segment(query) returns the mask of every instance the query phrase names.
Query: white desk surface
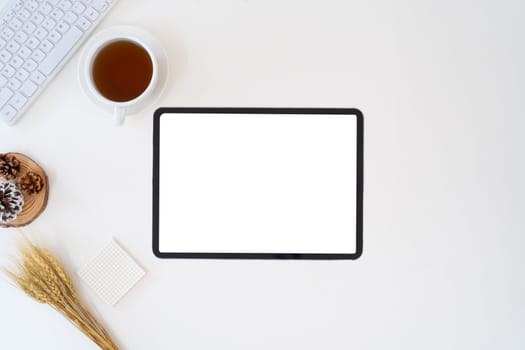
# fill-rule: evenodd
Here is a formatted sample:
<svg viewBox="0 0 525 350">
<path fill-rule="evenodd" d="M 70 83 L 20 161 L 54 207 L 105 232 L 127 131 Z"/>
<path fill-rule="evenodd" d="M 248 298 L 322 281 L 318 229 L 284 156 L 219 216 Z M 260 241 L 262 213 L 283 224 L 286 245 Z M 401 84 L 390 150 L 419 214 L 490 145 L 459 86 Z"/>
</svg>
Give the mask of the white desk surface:
<svg viewBox="0 0 525 350">
<path fill-rule="evenodd" d="M 121 0 L 98 29 L 118 24 L 140 25 L 159 37 L 168 51 L 173 75 L 161 101 L 128 120 L 123 128 L 114 127 L 109 118 L 82 94 L 77 79 L 78 53 L 14 128 L 0 127 L 0 151 L 23 151 L 45 166 L 51 181 L 50 203 L 44 214 L 25 231 L 37 242 L 56 251 L 72 272 L 100 250 L 114 235 L 147 271 L 147 276 L 115 308 L 104 304 L 76 278 L 76 282 L 123 349 L 518 349 L 525 349 L 525 221 L 524 187 L 525 73 L 525 9 L 521 0 L 484 2 L 458 1 L 303 1 Z M 348 106 L 361 108 L 365 116 L 365 252 L 359 261 L 228 261 L 156 260 L 151 251 L 151 205 L 152 111 L 158 106 Z M 96 349 L 91 343 L 50 308 L 35 303 L 0 279 L 0 349 Z M 12 250 L 17 231 L 0 230 L 1 260 Z"/>
</svg>

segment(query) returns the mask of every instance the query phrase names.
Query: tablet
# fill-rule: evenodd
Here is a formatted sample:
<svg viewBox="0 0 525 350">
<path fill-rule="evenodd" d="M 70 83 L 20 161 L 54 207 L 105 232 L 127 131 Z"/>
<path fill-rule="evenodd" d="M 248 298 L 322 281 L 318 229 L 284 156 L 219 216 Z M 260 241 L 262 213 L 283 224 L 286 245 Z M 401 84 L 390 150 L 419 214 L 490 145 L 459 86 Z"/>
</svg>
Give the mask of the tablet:
<svg viewBox="0 0 525 350">
<path fill-rule="evenodd" d="M 357 259 L 362 253 L 363 129 L 363 116 L 357 109 L 251 108 L 160 108 L 154 116 L 153 189 L 153 251 L 158 258 L 314 259 Z"/>
</svg>

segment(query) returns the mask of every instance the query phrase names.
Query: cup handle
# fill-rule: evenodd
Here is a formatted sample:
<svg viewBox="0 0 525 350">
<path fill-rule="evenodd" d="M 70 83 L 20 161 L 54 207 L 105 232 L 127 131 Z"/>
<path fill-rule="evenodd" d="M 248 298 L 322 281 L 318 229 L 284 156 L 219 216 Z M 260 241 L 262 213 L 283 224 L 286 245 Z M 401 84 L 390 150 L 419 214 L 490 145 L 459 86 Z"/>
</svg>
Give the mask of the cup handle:
<svg viewBox="0 0 525 350">
<path fill-rule="evenodd" d="M 125 118 L 126 108 L 116 107 L 115 106 L 113 115 L 114 117 L 114 121 L 116 125 L 123 125 Z"/>
</svg>

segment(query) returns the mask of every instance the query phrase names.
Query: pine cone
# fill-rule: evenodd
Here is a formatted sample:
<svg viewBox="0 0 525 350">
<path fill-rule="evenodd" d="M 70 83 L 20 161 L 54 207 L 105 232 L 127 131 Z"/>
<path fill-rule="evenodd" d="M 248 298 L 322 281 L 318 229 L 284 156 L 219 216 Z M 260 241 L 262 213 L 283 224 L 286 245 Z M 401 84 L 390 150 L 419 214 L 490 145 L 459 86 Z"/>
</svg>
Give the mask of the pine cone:
<svg viewBox="0 0 525 350">
<path fill-rule="evenodd" d="M 20 171 L 20 163 L 18 159 L 14 155 L 6 154 L 0 154 L 0 176 L 8 180 L 15 179 Z"/>
<path fill-rule="evenodd" d="M 25 193 L 29 195 L 39 193 L 43 187 L 44 184 L 41 176 L 33 172 L 29 172 L 24 175 L 18 180 L 18 185 L 21 190 Z"/>
<path fill-rule="evenodd" d="M 0 224 L 6 224 L 15 219 L 17 216 L 23 209 L 24 199 L 23 195 L 19 189 L 16 185 L 10 182 L 0 181 Z"/>
</svg>

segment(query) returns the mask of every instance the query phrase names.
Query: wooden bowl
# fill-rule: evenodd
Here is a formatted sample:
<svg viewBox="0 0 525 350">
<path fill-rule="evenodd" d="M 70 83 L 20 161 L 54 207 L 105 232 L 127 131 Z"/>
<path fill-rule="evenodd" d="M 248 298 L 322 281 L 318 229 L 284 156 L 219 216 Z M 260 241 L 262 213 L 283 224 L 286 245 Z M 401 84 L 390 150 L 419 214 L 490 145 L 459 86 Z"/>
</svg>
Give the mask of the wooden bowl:
<svg viewBox="0 0 525 350">
<path fill-rule="evenodd" d="M 49 184 L 47 176 L 45 172 L 38 164 L 28 157 L 19 153 L 7 153 L 13 155 L 20 161 L 20 170 L 18 179 L 28 172 L 33 172 L 41 176 L 43 183 L 43 188 L 38 193 L 29 195 L 24 193 L 24 203 L 22 211 L 18 215 L 15 220 L 11 221 L 7 224 L 0 224 L 0 227 L 8 228 L 9 227 L 20 227 L 28 225 L 36 219 L 44 210 L 47 204 L 48 196 Z"/>
</svg>

